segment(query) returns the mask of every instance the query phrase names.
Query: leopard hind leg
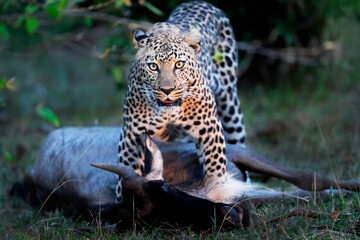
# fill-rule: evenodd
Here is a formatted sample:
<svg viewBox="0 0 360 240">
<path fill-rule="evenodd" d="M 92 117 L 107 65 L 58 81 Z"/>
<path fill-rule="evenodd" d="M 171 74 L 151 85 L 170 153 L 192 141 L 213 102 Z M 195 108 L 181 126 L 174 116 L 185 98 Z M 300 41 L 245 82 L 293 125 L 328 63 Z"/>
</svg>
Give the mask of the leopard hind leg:
<svg viewBox="0 0 360 240">
<path fill-rule="evenodd" d="M 213 72 L 211 86 L 215 96 L 217 106 L 218 116 L 222 122 L 225 138 L 227 143 L 239 145 L 245 148 L 245 135 L 246 137 L 244 122 L 244 117 L 242 112 L 237 90 L 237 79 L 238 57 L 235 38 L 233 32 L 230 22 L 226 17 L 222 17 L 216 40 L 212 47 L 213 67 Z"/>
</svg>

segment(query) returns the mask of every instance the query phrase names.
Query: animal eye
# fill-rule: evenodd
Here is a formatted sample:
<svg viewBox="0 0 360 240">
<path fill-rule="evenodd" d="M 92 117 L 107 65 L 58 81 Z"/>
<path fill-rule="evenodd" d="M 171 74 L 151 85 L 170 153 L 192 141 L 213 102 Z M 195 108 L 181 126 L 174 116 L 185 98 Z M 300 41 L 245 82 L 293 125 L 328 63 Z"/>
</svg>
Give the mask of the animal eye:
<svg viewBox="0 0 360 240">
<path fill-rule="evenodd" d="M 158 69 L 158 65 L 154 63 L 149 63 L 148 65 L 149 69 L 153 71 L 157 71 Z"/>
<path fill-rule="evenodd" d="M 179 61 L 175 63 L 175 67 L 176 69 L 180 69 L 184 67 L 185 63 L 185 61 Z"/>
</svg>

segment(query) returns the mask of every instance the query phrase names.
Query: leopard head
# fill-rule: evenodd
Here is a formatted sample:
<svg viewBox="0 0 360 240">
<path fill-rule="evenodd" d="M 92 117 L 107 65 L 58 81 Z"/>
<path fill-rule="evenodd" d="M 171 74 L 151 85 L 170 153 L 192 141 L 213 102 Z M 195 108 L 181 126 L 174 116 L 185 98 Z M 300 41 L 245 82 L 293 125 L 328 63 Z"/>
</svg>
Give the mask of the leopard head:
<svg viewBox="0 0 360 240">
<path fill-rule="evenodd" d="M 200 48 L 200 35 L 196 30 L 192 30 L 186 34 L 182 34 L 177 31 L 173 31 L 169 29 L 158 31 L 153 31 L 147 34 L 139 30 L 135 31 L 133 38 L 134 46 L 139 49 L 136 56 L 136 68 L 139 74 L 137 80 L 137 84 L 141 85 L 146 88 L 151 89 L 146 93 L 154 95 L 159 106 L 177 106 L 181 105 L 182 99 L 187 88 L 194 85 L 200 73 L 199 67 L 196 61 L 196 55 Z"/>
</svg>

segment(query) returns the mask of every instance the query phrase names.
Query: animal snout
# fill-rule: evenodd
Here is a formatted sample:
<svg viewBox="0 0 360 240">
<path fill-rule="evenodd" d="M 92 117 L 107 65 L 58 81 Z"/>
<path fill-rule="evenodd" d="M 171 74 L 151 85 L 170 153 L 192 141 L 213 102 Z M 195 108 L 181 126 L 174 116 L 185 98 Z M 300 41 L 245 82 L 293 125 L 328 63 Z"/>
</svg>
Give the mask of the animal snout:
<svg viewBox="0 0 360 240">
<path fill-rule="evenodd" d="M 176 88 L 160 88 L 161 91 L 168 95 Z"/>
<path fill-rule="evenodd" d="M 228 228 L 231 229 L 233 228 L 242 229 L 249 226 L 250 220 L 249 213 L 246 207 L 240 204 L 230 205 L 222 205 L 222 207 L 219 203 L 218 205 L 220 208 L 220 215 L 219 215 L 224 228 Z"/>
</svg>

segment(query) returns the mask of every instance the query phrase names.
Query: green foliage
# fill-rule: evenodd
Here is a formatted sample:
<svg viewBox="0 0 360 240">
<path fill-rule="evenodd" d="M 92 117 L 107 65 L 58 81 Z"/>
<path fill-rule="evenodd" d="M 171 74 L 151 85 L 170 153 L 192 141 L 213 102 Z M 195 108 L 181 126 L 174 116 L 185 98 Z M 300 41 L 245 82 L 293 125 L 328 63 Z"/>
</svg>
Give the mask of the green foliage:
<svg viewBox="0 0 360 240">
<path fill-rule="evenodd" d="M 45 5 L 45 10 L 47 14 L 50 18 L 57 19 L 59 19 L 61 16 L 63 10 L 66 6 L 66 0 L 48 0 L 46 6 Z"/>
<path fill-rule="evenodd" d="M 12 157 L 11 153 L 7 151 L 8 152 L 5 152 L 4 156 L 6 160 L 11 161 L 12 161 Z"/>
<path fill-rule="evenodd" d="M 30 5 L 26 5 L 24 9 L 24 13 L 19 15 L 17 19 L 13 24 L 13 26 L 18 27 L 23 25 L 24 24 L 26 31 L 31 34 L 35 32 L 38 27 L 38 21 L 36 17 L 34 15 L 37 10 L 38 12 L 39 7 L 36 5 L 32 5 L 28 4 Z"/>
<path fill-rule="evenodd" d="M 12 78 L 8 80 L 5 78 L 0 78 L 0 90 L 2 90 L 6 89 L 12 91 L 16 91 L 16 88 L 17 90 L 15 83 L 14 85 L 15 79 L 16 78 Z M 5 102 L 1 96 L 0 99 L 0 106 L 5 106 Z"/>
<path fill-rule="evenodd" d="M 148 8 L 149 10 L 155 14 L 160 16 L 164 16 L 164 12 L 163 12 L 159 9 L 149 2 L 145 2 L 144 6 Z"/>
<path fill-rule="evenodd" d="M 122 85 L 123 79 L 123 73 L 121 68 L 119 67 L 114 67 L 111 69 L 111 73 L 116 83 L 120 85 L 121 83 Z"/>
<path fill-rule="evenodd" d="M 59 19 L 61 16 L 61 11 L 56 4 L 50 4 L 45 7 L 45 10 L 49 17 L 56 19 Z"/>
<path fill-rule="evenodd" d="M 222 54 L 222 52 L 221 52 L 217 50 L 215 51 L 214 52 L 212 57 L 214 61 L 218 63 L 222 61 L 223 57 Z"/>
<path fill-rule="evenodd" d="M 25 10 L 25 15 L 31 15 L 37 11 L 39 7 L 35 5 L 26 5 Z"/>
<path fill-rule="evenodd" d="M 35 32 L 38 26 L 38 22 L 36 17 L 33 16 L 33 15 L 39 8 L 38 6 L 34 5 L 27 5 L 25 8 L 25 13 L 23 16 L 23 21 L 25 21 L 25 27 L 27 31 L 27 32 L 31 34 Z"/>
<path fill-rule="evenodd" d="M 58 118 L 53 111 L 47 108 L 43 107 L 37 107 L 36 111 L 39 116 L 48 122 L 52 124 L 56 127 L 58 127 L 60 126 L 60 122 Z"/>
<path fill-rule="evenodd" d="M 115 0 L 115 8 L 121 8 L 123 6 L 124 2 L 121 0 Z"/>
<path fill-rule="evenodd" d="M 6 26 L 4 25 L 6 24 L 0 23 L 0 36 L 4 39 L 8 39 L 9 37 L 9 33 Z"/>
<path fill-rule="evenodd" d="M 351 0 L 327 0 L 313 1 L 305 0 L 293 1 L 271 0 L 266 2 L 257 0 L 248 2 L 244 1 L 234 2 L 230 2 L 214 0 L 209 0 L 210 2 L 224 10 L 235 24 L 233 24 L 239 39 L 256 40 L 254 39 L 266 40 L 278 41 L 282 38 L 286 45 L 292 45 L 299 41 L 301 41 L 303 30 L 300 31 L 299 25 L 305 25 L 300 29 L 309 28 L 309 31 L 318 36 L 319 31 L 323 26 L 324 21 L 329 18 L 338 18 L 349 14 L 360 17 L 360 5 L 359 1 Z M 19 14 L 18 18 L 14 20 L 6 20 L 12 26 L 22 26 L 23 22 L 27 32 L 31 33 L 35 32 L 38 27 L 38 16 L 44 13 L 51 19 L 55 19 L 59 20 L 63 15 L 65 9 L 69 11 L 79 9 L 83 6 L 99 7 L 101 11 L 119 16 L 124 18 L 124 13 L 123 8 L 127 9 L 126 15 L 134 16 L 152 21 L 162 20 L 178 5 L 184 1 L 180 0 L 175 0 L 159 3 L 158 1 L 152 0 L 140 0 L 136 1 L 124 0 L 116 0 L 112 1 L 106 0 L 89 1 L 85 0 L 70 1 L 62 0 L 46 0 L 44 5 L 37 1 L 30 1 L 23 4 L 19 4 L 15 1 L 0 1 L 0 7 L 2 14 Z M 132 7 L 142 6 L 152 13 L 151 15 L 137 9 L 141 16 L 132 11 Z M 0 35 L 4 38 L 9 35 L 4 26 L 0 28 Z M 94 26 L 89 19 L 83 22 L 88 27 Z M 262 27 L 253 28 L 260 23 Z M 112 11 L 112 9 L 122 9 L 119 11 Z M 101 8 L 102 5 L 106 5 L 106 8 Z M 78 14 L 79 17 L 85 17 L 81 14 Z M 74 22 L 71 24 L 78 24 Z"/>
<path fill-rule="evenodd" d="M 18 27 L 22 25 L 25 19 L 26 18 L 22 15 L 20 15 L 17 19 L 14 24 L 15 27 Z"/>
<path fill-rule="evenodd" d="M 1 90 L 6 86 L 6 82 L 7 82 L 6 78 L 0 78 L 0 90 Z"/>
<path fill-rule="evenodd" d="M 14 83 L 15 82 L 15 78 L 10 78 L 12 79 L 7 80 L 5 85 L 7 89 L 12 91 L 16 91 L 17 88 L 16 87 Z"/>
<path fill-rule="evenodd" d="M 16 91 L 15 80 L 15 78 L 11 78 L 7 80 L 6 78 L 0 78 L 0 90 L 1 90 L 5 88 L 12 91 Z"/>
<path fill-rule="evenodd" d="M 87 17 L 85 17 L 84 20 L 84 25 L 87 27 L 91 27 L 93 24 L 93 22 L 91 18 Z"/>
<path fill-rule="evenodd" d="M 6 79 L 5 78 L 1 78 L 0 81 L 0 90 L 1 90 L 5 87 L 6 81 Z M 0 106 L 4 106 L 5 104 L 5 103 L 2 97 L 0 97 Z"/>
<path fill-rule="evenodd" d="M 26 18 L 26 29 L 28 33 L 34 33 L 38 26 L 38 22 L 36 18 L 32 17 L 28 17 L 30 18 Z"/>
</svg>

